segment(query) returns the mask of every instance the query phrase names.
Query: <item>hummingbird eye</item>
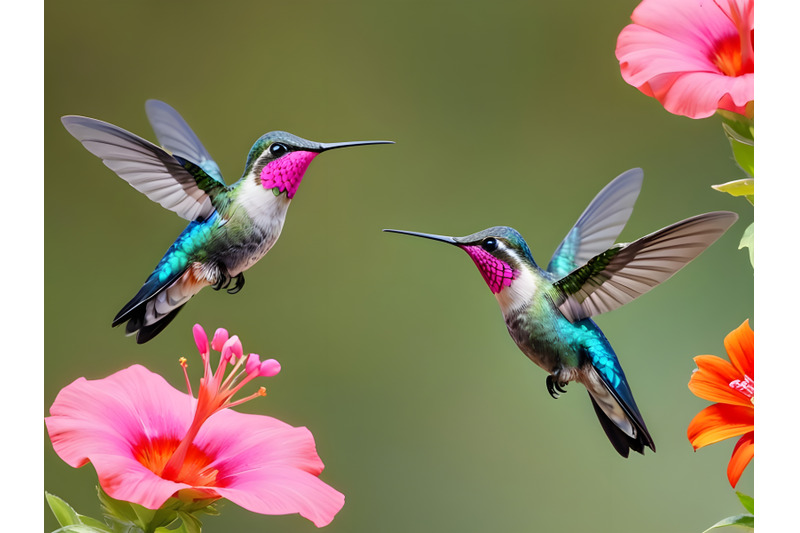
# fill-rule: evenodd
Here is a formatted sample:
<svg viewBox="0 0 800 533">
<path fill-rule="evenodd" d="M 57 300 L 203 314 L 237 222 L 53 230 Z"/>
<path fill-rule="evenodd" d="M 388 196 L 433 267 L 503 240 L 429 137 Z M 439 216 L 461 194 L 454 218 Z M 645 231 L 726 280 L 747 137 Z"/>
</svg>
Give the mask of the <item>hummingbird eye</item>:
<svg viewBox="0 0 800 533">
<path fill-rule="evenodd" d="M 495 251 L 497 248 L 498 244 L 495 238 L 490 237 L 490 238 L 485 239 L 481 244 L 481 246 L 485 251 L 490 252 Z"/>
<path fill-rule="evenodd" d="M 276 158 L 280 157 L 284 155 L 289 152 L 289 148 L 284 144 L 279 142 L 276 142 L 271 145 L 269 149 L 272 156 Z"/>
</svg>

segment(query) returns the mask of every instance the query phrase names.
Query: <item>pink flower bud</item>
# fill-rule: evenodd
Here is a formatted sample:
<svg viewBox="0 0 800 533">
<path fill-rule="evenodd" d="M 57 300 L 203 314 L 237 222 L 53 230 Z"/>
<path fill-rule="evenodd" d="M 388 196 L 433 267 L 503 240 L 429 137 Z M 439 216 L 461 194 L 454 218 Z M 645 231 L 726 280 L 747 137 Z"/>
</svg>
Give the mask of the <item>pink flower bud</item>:
<svg viewBox="0 0 800 533">
<path fill-rule="evenodd" d="M 205 355 L 209 355 L 209 342 L 206 334 L 203 328 L 200 324 L 195 324 L 193 327 L 193 333 L 195 342 L 200 354 Z"/>
<path fill-rule="evenodd" d="M 234 335 L 225 342 L 222 348 L 221 357 L 225 360 L 234 363 L 243 356 L 243 350 L 242 345 L 237 335 Z"/>
<path fill-rule="evenodd" d="M 229 337 L 227 330 L 223 328 L 218 328 L 215 333 L 211 343 L 212 348 L 217 351 L 221 352 L 224 345 L 227 341 Z"/>
<path fill-rule="evenodd" d="M 248 357 L 245 367 L 247 374 L 259 373 L 261 363 L 259 355 L 254 353 L 250 353 Z"/>
<path fill-rule="evenodd" d="M 259 376 L 267 377 L 271 377 L 276 375 L 280 372 L 281 368 L 280 364 L 277 360 L 273 359 L 269 359 L 261 362 L 259 370 Z"/>
</svg>

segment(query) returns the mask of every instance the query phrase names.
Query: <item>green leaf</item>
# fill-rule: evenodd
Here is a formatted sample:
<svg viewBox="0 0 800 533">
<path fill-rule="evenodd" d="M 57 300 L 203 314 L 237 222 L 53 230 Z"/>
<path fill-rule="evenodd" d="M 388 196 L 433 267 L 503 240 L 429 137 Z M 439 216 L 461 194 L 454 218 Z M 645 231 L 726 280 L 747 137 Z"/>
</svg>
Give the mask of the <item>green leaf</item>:
<svg viewBox="0 0 800 533">
<path fill-rule="evenodd" d="M 78 524 L 71 525 L 65 526 L 54 531 L 53 533 L 96 533 L 101 532 L 105 533 L 109 530 L 105 529 L 99 529 L 86 525 Z"/>
<path fill-rule="evenodd" d="M 192 514 L 180 511 L 178 514 L 182 521 L 184 527 L 188 533 L 201 533 L 202 524 L 198 518 Z"/>
<path fill-rule="evenodd" d="M 754 179 L 750 178 L 744 179 L 736 180 L 717 185 L 712 185 L 713 189 L 730 194 L 733 196 L 745 196 L 751 204 L 754 204 Z"/>
<path fill-rule="evenodd" d="M 723 129 L 731 145 L 734 157 L 739 166 L 752 177 L 754 176 L 754 125 L 752 119 L 736 113 L 720 110 L 719 113 L 723 120 Z"/>
<path fill-rule="evenodd" d="M 735 526 L 746 529 L 754 530 L 754 515 L 744 514 L 742 515 L 738 515 L 726 518 L 718 522 L 703 532 L 706 533 L 711 530 L 724 527 Z"/>
<path fill-rule="evenodd" d="M 749 255 L 751 264 L 754 268 L 754 223 L 751 223 L 745 231 L 739 243 L 738 250 L 746 247 L 749 249 Z"/>
<path fill-rule="evenodd" d="M 736 491 L 736 494 L 743 506 L 750 514 L 754 514 L 754 498 L 738 491 Z"/>
<path fill-rule="evenodd" d="M 47 502 L 60 526 L 80 525 L 81 523 L 80 517 L 74 509 L 62 499 L 52 494 L 45 492 Z"/>
<path fill-rule="evenodd" d="M 721 116 L 724 125 L 726 125 L 735 132 L 738 137 L 752 142 L 754 139 L 754 120 L 740 114 L 720 109 L 717 113 Z M 752 101 L 748 106 L 750 109 L 750 113 L 752 116 Z"/>
<path fill-rule="evenodd" d="M 113 519 L 122 523 L 135 523 L 137 516 L 129 502 L 117 500 L 107 495 L 98 485 L 97 490 L 99 499 L 106 515 Z"/>
</svg>

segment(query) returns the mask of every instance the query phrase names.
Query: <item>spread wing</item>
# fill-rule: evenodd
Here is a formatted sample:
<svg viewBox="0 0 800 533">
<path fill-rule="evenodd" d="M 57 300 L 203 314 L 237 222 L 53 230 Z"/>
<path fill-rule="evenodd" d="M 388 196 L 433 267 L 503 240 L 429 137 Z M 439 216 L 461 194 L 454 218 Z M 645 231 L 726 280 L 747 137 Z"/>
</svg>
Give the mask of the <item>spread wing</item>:
<svg viewBox="0 0 800 533">
<path fill-rule="evenodd" d="M 642 186 L 643 172 L 640 168 L 634 168 L 621 174 L 602 189 L 587 207 L 554 253 L 547 269 L 558 277 L 563 277 L 579 266 L 586 264 L 592 257 L 603 252 L 612 246 L 630 217 Z"/>
<path fill-rule="evenodd" d="M 103 160 L 104 164 L 132 186 L 152 200 L 190 221 L 206 219 L 214 210 L 213 199 L 226 187 L 195 164 L 181 157 L 172 155 L 154 144 L 123 129 L 108 123 L 87 117 L 70 115 L 62 117 L 62 122 L 69 133 L 81 142 L 86 149 Z"/>
<path fill-rule="evenodd" d="M 561 294 L 561 300 L 556 302 L 564 315 L 572 322 L 615 309 L 631 301 L 666 280 L 695 258 L 720 237 L 739 218 L 735 213 L 722 211 L 698 215 L 676 223 L 628 244 L 619 244 L 592 258 L 587 263 L 556 282 L 555 286 Z"/>
<path fill-rule="evenodd" d="M 224 180 L 218 166 L 199 139 L 179 113 L 169 105 L 161 101 L 152 99 L 147 101 L 145 105 L 146 113 L 161 146 L 175 155 L 192 162 L 199 166 L 209 176 L 224 184 Z"/>
</svg>

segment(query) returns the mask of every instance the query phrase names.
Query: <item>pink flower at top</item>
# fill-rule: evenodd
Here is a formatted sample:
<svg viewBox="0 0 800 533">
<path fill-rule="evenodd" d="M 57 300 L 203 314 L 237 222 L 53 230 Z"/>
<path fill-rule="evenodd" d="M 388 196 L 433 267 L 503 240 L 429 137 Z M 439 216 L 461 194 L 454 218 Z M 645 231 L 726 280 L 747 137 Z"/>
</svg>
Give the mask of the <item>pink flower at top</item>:
<svg viewBox="0 0 800 533">
<path fill-rule="evenodd" d="M 192 395 L 188 379 L 189 395 L 176 390 L 160 376 L 137 364 L 100 380 L 78 379 L 60 391 L 45 421 L 55 450 L 62 459 L 75 468 L 90 462 L 96 469 L 101 487 L 113 498 L 136 503 L 150 509 L 157 509 L 173 496 L 185 502 L 226 498 L 253 512 L 265 514 L 300 514 L 320 527 L 328 524 L 344 504 L 344 496 L 317 478 L 325 467 L 317 454 L 313 436 L 305 427 L 296 428 L 272 417 L 235 412 L 230 407 L 266 394 L 263 387 L 250 396 L 234 401 L 233 396 L 253 378 L 276 375 L 281 367 L 274 359 L 261 361 L 257 354 L 244 355 L 238 336 L 229 337 L 225 330 L 218 330 L 210 346 L 222 353 L 216 373 L 211 371 L 209 342 L 201 326 L 195 325 L 194 334 L 205 368 L 196 400 Z M 228 364 L 234 365 L 227 377 L 225 371 Z M 185 375 L 186 361 L 181 359 Z"/>
<path fill-rule="evenodd" d="M 631 15 L 633 23 L 625 27 L 618 37 L 616 53 L 624 80 L 649 96 L 655 97 L 669 112 L 693 118 L 706 118 L 721 109 L 752 117 L 752 106 L 747 105 L 754 100 L 754 64 L 753 60 L 754 16 L 753 0 L 643 0 Z"/>
</svg>

